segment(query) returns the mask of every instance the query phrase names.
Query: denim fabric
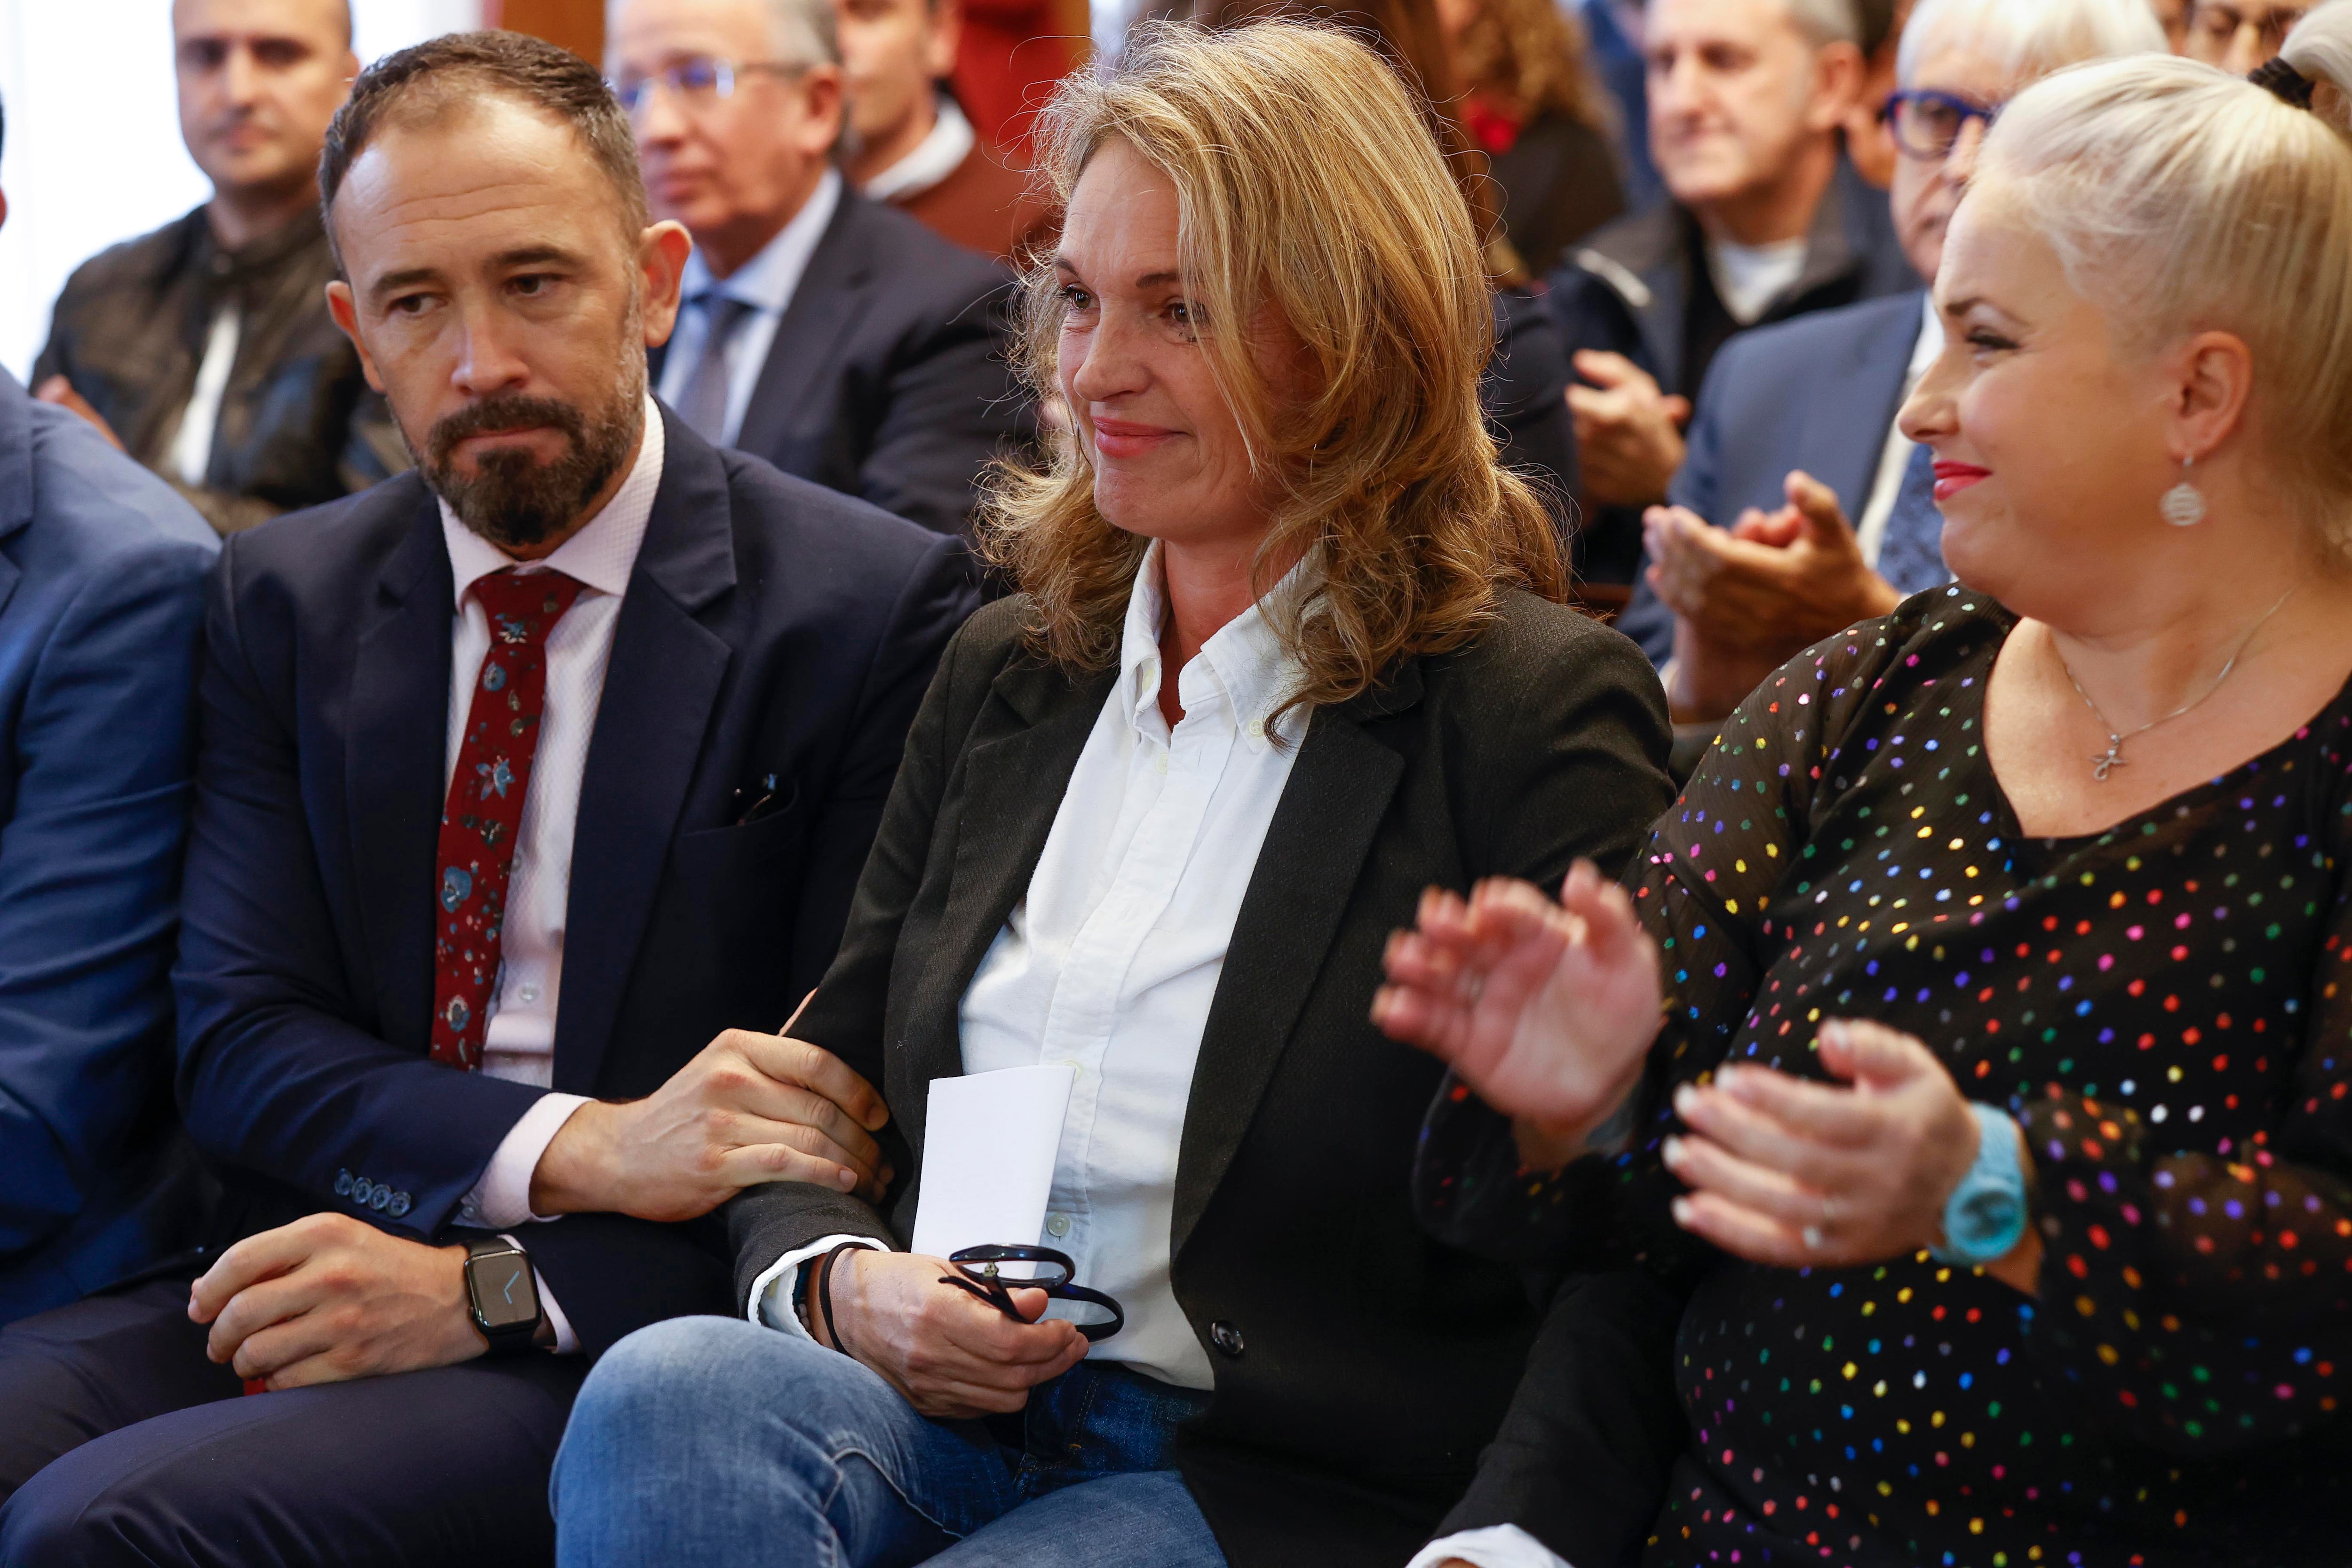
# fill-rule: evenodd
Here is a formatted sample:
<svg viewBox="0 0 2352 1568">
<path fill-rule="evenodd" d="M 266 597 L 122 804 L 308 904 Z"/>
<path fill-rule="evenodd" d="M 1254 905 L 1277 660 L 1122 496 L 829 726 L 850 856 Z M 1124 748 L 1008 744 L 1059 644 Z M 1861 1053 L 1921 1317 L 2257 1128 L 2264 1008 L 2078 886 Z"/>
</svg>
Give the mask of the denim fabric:
<svg viewBox="0 0 2352 1568">
<path fill-rule="evenodd" d="M 1169 1386 L 1114 1364 L 1088 1363 L 1033 1393 L 1025 1413 L 982 1422 L 931 1422 L 866 1366 L 801 1338 L 731 1319 L 691 1318 L 668 1321 L 630 1335 L 600 1362 L 583 1388 L 558 1458 L 551 1492 L 558 1521 L 559 1561 L 568 1568 L 654 1563 L 878 1568 L 931 1561 L 959 1568 L 1076 1568 L 1102 1562 L 1108 1539 L 1124 1568 L 1223 1568 L 1224 1560 L 1170 1458 L 1176 1425 L 1204 1409 L 1208 1395 Z"/>
</svg>

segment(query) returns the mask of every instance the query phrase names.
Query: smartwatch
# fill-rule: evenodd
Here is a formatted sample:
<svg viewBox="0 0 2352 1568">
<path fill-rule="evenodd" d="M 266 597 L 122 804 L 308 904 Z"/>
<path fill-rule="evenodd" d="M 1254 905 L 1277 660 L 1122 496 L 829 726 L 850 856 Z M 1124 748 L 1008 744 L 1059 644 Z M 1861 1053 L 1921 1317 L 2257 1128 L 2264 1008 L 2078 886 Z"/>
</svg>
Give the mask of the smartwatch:
<svg viewBox="0 0 2352 1568">
<path fill-rule="evenodd" d="M 1979 1126 L 1979 1142 L 1974 1161 L 1946 1202 L 1943 1217 L 1944 1244 L 1930 1249 L 1938 1262 L 1979 1268 L 1996 1262 L 2014 1249 L 2023 1237 L 2031 1205 L 2020 1155 L 2021 1139 L 2019 1126 L 2004 1110 L 1973 1101 L 1968 1106 Z"/>
<path fill-rule="evenodd" d="M 463 1267 L 473 1322 L 494 1357 L 523 1353 L 533 1348 L 543 1317 L 531 1263 L 526 1251 L 504 1237 L 487 1237 L 467 1242 L 467 1256 Z"/>
</svg>

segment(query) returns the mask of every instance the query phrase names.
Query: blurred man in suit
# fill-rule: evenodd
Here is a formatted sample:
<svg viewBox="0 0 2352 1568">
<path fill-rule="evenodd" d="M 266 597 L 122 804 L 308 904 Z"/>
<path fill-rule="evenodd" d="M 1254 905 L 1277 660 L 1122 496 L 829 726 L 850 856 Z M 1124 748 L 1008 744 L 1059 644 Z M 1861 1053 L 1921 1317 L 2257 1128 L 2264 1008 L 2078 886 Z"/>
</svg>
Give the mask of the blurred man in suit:
<svg viewBox="0 0 2352 1568">
<path fill-rule="evenodd" d="M 96 1563 L 517 1563 L 548 1555 L 547 1469 L 587 1359 L 645 1322 L 728 1305 L 727 1268 L 692 1224 L 744 1184 L 792 1174 L 844 1188 L 878 1184 L 878 1101 L 835 1060 L 772 1036 L 831 957 L 915 708 L 944 641 L 974 603 L 961 545 L 707 443 L 646 396 L 644 350 L 670 329 L 688 240 L 674 224 L 648 224 L 626 120 L 591 66 L 520 34 L 452 35 L 387 58 L 362 78 L 330 137 L 320 180 L 345 275 L 330 298 L 420 458 L 419 470 L 313 514 L 270 523 L 229 541 L 214 584 L 201 687 L 196 801 L 178 971 L 179 1093 L 189 1130 L 228 1188 L 211 1268 L 19 1323 L 0 1378 L 13 1471 L 0 1476 L 0 1562 Z"/>
<path fill-rule="evenodd" d="M 914 219 L 850 190 L 832 159 L 845 125 L 844 78 L 832 0 L 616 0 L 608 34 L 609 71 L 631 113 L 654 213 L 681 222 L 694 237 L 677 336 L 655 360 L 656 388 L 695 432 L 943 532 L 963 531 L 977 501 L 976 480 L 998 452 L 1030 437 L 1033 418 L 1005 364 L 1009 279 L 993 262 L 946 241 Z"/>
<path fill-rule="evenodd" d="M 1682 426 L 1715 354 L 1737 334 L 1755 326 L 1916 287 L 1879 194 L 1863 181 L 1842 153 L 1839 130 L 1856 99 L 1864 68 L 1855 0 L 1651 0 L 1644 21 L 1650 145 L 1673 200 L 1601 230 L 1551 275 L 1551 302 L 1584 385 L 1570 388 L 1586 499 L 1594 513 L 1580 550 L 1582 570 L 1602 582 L 1630 583 L 1639 552 L 1640 508 L 1663 500 L 1685 451 Z"/>
<path fill-rule="evenodd" d="M 1051 208 L 1032 191 L 1025 166 L 1004 149 L 982 139 L 946 85 L 956 64 L 962 26 L 962 0 L 836 0 L 839 41 L 845 70 L 855 150 L 845 172 L 865 196 L 898 206 L 958 244 L 1017 266 L 1050 232 Z"/>
<path fill-rule="evenodd" d="M 218 544 L 186 502 L 66 411 L 37 404 L 0 370 L 0 1325 L 122 1281 L 194 1241 L 198 1185 L 171 1102 L 169 976 L 192 749 L 188 714 L 205 577 Z"/>
<path fill-rule="evenodd" d="M 322 291 L 334 268 L 318 211 L 315 173 L 324 133 L 357 68 L 346 0 L 176 0 L 171 10 L 183 135 L 189 153 L 214 184 L 210 201 L 162 229 L 107 250 L 75 271 L 58 301 L 51 335 L 33 374 L 38 396 L 79 413 L 111 442 L 173 483 L 224 533 L 363 488 L 407 465 L 391 420 L 364 381 L 356 354 L 328 316 Z"/>
<path fill-rule="evenodd" d="M 1946 336 L 1924 289 L 1763 328 L 1727 346 L 1701 395 L 1687 458 L 1672 489 L 1673 506 L 1647 519 L 1646 573 L 1620 626 L 1663 668 L 1686 757 L 1766 675 L 1813 641 L 1947 580 L 1928 454 L 1894 426 L 1910 387 L 1943 349 Z M 2162 30 L 2142 0 L 1920 0 L 1901 47 L 1897 89 L 1887 116 L 1899 153 L 1890 211 L 1918 279 L 1933 281 L 1949 219 L 1968 184 L 1989 116 L 2034 78 L 2088 58 L 2164 49 Z"/>
</svg>

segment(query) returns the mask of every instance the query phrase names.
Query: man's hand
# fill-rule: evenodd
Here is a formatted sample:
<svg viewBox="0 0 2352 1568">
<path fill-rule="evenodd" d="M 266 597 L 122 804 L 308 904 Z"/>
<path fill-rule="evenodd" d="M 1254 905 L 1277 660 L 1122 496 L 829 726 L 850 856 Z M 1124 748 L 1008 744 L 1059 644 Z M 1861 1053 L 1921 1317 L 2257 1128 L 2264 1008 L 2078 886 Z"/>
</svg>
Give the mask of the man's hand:
<svg viewBox="0 0 2352 1568">
<path fill-rule="evenodd" d="M 466 1247 L 437 1247 L 395 1237 L 347 1215 L 318 1214 L 242 1240 L 230 1247 L 192 1288 L 188 1312 L 194 1321 L 211 1324 L 206 1354 L 272 1391 L 451 1364 L 482 1354 L 488 1347 L 472 1322 L 463 1273 Z"/>
<path fill-rule="evenodd" d="M 1685 453 L 1682 429 L 1692 415 L 1687 398 L 1664 395 L 1655 380 L 1623 355 L 1584 350 L 1574 356 L 1574 368 L 1591 386 L 1570 384 L 1566 396 L 1575 424 L 1579 462 L 1586 498 L 1595 506 L 1646 506 L 1663 500 Z"/>
<path fill-rule="evenodd" d="M 1902 596 L 1868 565 L 1833 491 L 1800 471 L 1786 479 L 1787 504 L 1775 513 L 1748 512 L 1729 530 L 1717 529 L 1684 508 L 1654 508 L 1644 518 L 1649 584 L 1676 617 L 1675 689 L 1669 693 L 1678 721 L 1721 719 L 1765 676 L 1807 646 L 1860 620 L 1888 613 Z"/>
<path fill-rule="evenodd" d="M 593 1102 L 574 1110 L 543 1152 L 531 1181 L 530 1201 L 533 1213 L 613 1212 L 660 1222 L 684 1221 L 706 1214 L 746 1186 L 778 1181 L 804 1181 L 880 1202 L 891 1177 L 871 1132 L 886 1125 L 889 1114 L 875 1089 L 828 1051 L 789 1037 L 731 1029 L 722 1034 L 649 1098 L 624 1103 Z"/>
<path fill-rule="evenodd" d="M 89 423 L 110 443 L 121 451 L 127 451 L 123 442 L 94 407 L 75 390 L 63 374 L 50 376 L 37 387 L 34 395 L 38 400 L 66 408 Z"/>
<path fill-rule="evenodd" d="M 829 1289 L 840 1342 L 830 1345 L 866 1364 L 893 1385 L 922 1415 L 936 1419 L 963 1419 L 1022 1410 L 1031 1389 L 1066 1373 L 1085 1358 L 1089 1343 L 1073 1324 L 1059 1320 L 1038 1321 L 1049 1300 L 1043 1290 L 1012 1289 L 1010 1296 L 1029 1322 L 1016 1323 L 965 1290 L 939 1282 L 954 1269 L 941 1258 L 876 1251 L 851 1251 L 835 1259 Z M 812 1310 L 811 1333 L 826 1344 L 822 1317 Z"/>
</svg>

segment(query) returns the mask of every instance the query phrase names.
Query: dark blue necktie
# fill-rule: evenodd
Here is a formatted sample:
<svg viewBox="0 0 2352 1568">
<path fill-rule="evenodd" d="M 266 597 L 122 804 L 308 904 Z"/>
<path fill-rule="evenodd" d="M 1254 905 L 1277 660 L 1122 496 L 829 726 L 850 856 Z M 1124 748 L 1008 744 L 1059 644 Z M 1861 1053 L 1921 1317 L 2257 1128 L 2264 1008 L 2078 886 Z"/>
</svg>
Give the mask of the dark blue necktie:
<svg viewBox="0 0 2352 1568">
<path fill-rule="evenodd" d="M 1921 444 L 1913 447 L 1881 543 L 1877 564 L 1878 574 L 1906 596 L 1950 583 L 1952 574 L 1945 564 L 1940 544 L 1943 519 L 1934 501 L 1933 449 Z"/>
<path fill-rule="evenodd" d="M 703 292 L 696 300 L 704 312 L 705 332 L 699 355 L 681 390 L 677 411 L 688 426 L 712 445 L 724 445 L 730 382 L 725 353 L 737 328 L 754 307 L 713 290 Z"/>
</svg>

